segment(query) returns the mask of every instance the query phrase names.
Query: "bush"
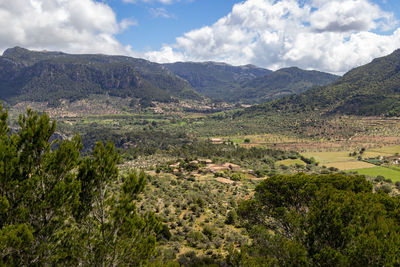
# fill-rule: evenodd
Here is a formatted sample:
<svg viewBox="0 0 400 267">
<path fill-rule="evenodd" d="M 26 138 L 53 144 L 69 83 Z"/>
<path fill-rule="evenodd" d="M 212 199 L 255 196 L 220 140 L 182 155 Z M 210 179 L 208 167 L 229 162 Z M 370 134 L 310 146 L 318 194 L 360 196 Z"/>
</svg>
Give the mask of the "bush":
<svg viewBox="0 0 400 267">
<path fill-rule="evenodd" d="M 384 181 L 385 178 L 384 177 L 379 175 L 380 176 L 378 176 L 373 180 L 376 182 L 380 182 Z"/>
<path fill-rule="evenodd" d="M 215 229 L 208 225 L 207 225 L 203 227 L 203 229 L 202 233 L 206 236 L 207 236 L 210 241 L 212 241 L 214 236 L 216 235 L 215 233 Z"/>
<path fill-rule="evenodd" d="M 387 194 L 391 193 L 392 191 L 392 187 L 389 185 L 386 184 L 384 185 L 377 190 L 377 192 L 383 192 Z"/>
<path fill-rule="evenodd" d="M 233 173 L 231 176 L 231 180 L 235 181 L 239 181 L 243 178 L 242 174 L 238 173 Z"/>
<path fill-rule="evenodd" d="M 237 221 L 238 217 L 236 211 L 234 210 L 232 210 L 228 212 L 225 222 L 226 224 L 235 225 Z"/>
</svg>

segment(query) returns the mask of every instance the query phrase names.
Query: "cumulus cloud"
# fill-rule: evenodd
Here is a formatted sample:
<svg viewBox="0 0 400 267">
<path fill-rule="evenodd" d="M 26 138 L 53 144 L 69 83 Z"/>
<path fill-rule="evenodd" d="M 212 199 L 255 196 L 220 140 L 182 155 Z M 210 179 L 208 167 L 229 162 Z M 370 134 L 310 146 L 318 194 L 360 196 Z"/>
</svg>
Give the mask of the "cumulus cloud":
<svg viewBox="0 0 400 267">
<path fill-rule="evenodd" d="M 329 31 L 336 32 L 359 31 L 367 31 L 378 28 L 387 29 L 393 27 L 393 16 L 392 14 L 381 11 L 379 7 L 366 1 L 355 0 L 349 1 L 345 1 L 315 1 L 314 5 L 318 7 L 318 10 L 312 13 L 310 18 L 310 22 L 313 29 L 322 32 Z"/>
<path fill-rule="evenodd" d="M 400 29 L 395 29 L 397 22 L 392 14 L 384 11 L 378 6 L 367 0 L 307 0 L 303 1 L 293 0 L 249 0 L 236 4 L 228 15 L 218 20 L 215 24 L 191 31 L 176 39 L 176 43 L 169 45 L 165 45 L 158 51 L 150 51 L 146 53 L 146 57 L 151 60 L 161 62 L 172 62 L 178 60 L 204 61 L 209 60 L 223 61 L 237 65 L 250 63 L 272 69 L 296 65 L 308 69 L 316 69 L 336 73 L 342 73 L 356 66 L 367 63 L 373 58 L 387 54 L 400 47 Z M 385 35 L 376 32 L 392 30 L 393 34 Z"/>
<path fill-rule="evenodd" d="M 43 49 L 60 50 L 73 53 L 97 53 L 120 54 L 132 54 L 130 47 L 125 47 L 120 44 L 115 36 L 122 31 L 138 23 L 132 18 L 126 19 L 118 23 L 114 12 L 108 5 L 92 0 L 11 0 L 13 1 L 0 0 L 0 42 L 0 50 L 17 45 L 34 49 Z"/>
</svg>

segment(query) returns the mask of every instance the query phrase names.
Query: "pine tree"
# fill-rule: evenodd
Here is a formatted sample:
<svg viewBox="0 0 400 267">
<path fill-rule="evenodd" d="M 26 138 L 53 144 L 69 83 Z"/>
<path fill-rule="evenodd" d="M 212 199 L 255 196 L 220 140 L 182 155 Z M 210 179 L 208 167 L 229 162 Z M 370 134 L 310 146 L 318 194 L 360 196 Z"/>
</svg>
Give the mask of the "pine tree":
<svg viewBox="0 0 400 267">
<path fill-rule="evenodd" d="M 102 266 L 129 265 L 141 265 L 155 252 L 156 235 L 161 229 L 158 219 L 152 214 L 138 215 L 135 202 L 145 186 L 146 174 L 133 172 L 120 180 L 117 165 L 119 158 L 111 142 L 105 146 L 98 142 L 90 157 L 82 158 L 80 152 L 82 146 L 80 137 L 76 136 L 67 141 L 51 140 L 57 125 L 52 122 L 47 114 L 39 114 L 28 109 L 26 115 L 19 115 L 19 130 L 11 130 L 7 124 L 8 112 L 0 105 L 0 265 L 98 265 Z"/>
</svg>

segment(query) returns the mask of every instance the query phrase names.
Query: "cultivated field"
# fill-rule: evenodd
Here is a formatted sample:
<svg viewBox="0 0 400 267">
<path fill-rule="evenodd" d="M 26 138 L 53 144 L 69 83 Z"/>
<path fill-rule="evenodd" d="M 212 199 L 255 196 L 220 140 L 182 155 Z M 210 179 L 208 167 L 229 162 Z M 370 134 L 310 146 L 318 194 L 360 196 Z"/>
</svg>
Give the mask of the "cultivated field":
<svg viewBox="0 0 400 267">
<path fill-rule="evenodd" d="M 370 168 L 354 169 L 350 171 L 352 172 L 356 172 L 361 175 L 365 175 L 373 177 L 382 176 L 386 179 L 390 179 L 394 182 L 400 181 L 400 170 L 391 169 L 384 167 L 372 167 L 374 168 Z"/>
</svg>

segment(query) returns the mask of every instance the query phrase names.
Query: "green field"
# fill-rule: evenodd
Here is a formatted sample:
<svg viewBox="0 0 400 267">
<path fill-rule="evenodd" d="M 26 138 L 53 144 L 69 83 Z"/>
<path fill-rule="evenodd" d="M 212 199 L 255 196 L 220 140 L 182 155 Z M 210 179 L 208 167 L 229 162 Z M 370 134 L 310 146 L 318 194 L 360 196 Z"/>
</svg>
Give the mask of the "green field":
<svg viewBox="0 0 400 267">
<path fill-rule="evenodd" d="M 304 156 L 309 158 L 313 157 L 319 162 L 323 165 L 328 163 L 341 162 L 354 161 L 354 158 L 349 156 L 349 152 L 345 151 L 341 151 L 343 152 L 315 152 L 303 153 Z"/>
<path fill-rule="evenodd" d="M 335 162 L 324 164 L 327 168 L 332 167 L 336 168 L 340 170 L 348 170 L 359 169 L 374 168 L 376 165 L 368 163 L 362 161 L 358 161 L 354 160 L 355 161 L 336 162 Z"/>
<path fill-rule="evenodd" d="M 300 159 L 288 159 L 284 160 L 278 161 L 277 160 L 276 165 L 280 166 L 278 165 L 292 166 L 297 164 L 302 165 L 306 165 L 306 163 Z"/>
<path fill-rule="evenodd" d="M 383 167 L 373 167 L 375 168 L 355 169 L 350 171 L 355 172 L 356 172 L 361 175 L 366 175 L 374 177 L 379 176 L 379 175 L 384 177 L 387 179 L 391 179 L 393 182 L 400 181 L 400 170 L 398 171 L 396 170 Z"/>
</svg>

